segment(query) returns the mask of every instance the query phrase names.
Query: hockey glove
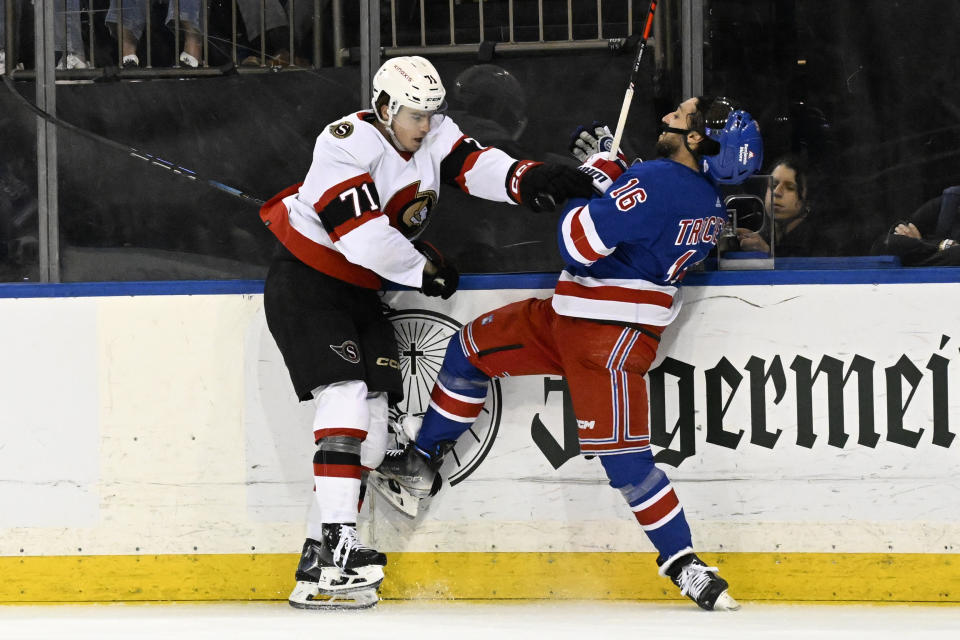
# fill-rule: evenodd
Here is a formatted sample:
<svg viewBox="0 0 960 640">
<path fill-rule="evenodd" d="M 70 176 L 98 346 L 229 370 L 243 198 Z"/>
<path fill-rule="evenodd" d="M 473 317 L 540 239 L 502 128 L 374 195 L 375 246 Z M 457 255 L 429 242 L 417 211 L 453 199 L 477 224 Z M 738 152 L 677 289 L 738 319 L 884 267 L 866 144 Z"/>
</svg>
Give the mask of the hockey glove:
<svg viewBox="0 0 960 640">
<path fill-rule="evenodd" d="M 422 286 L 420 290 L 423 294 L 432 297 L 440 297 L 445 300 L 450 298 L 456 292 L 459 282 L 459 275 L 456 269 L 448 265 L 437 266 L 437 271 L 432 275 L 424 274 Z"/>
<path fill-rule="evenodd" d="M 592 187 L 589 177 L 569 166 L 553 163 L 535 163 L 531 161 L 518 161 L 514 166 L 509 183 L 511 193 L 516 201 L 529 207 L 535 212 L 555 211 L 557 204 L 570 197 L 591 197 Z"/>
<path fill-rule="evenodd" d="M 581 162 L 586 162 L 588 158 L 596 154 L 609 151 L 612 145 L 613 136 L 608 127 L 599 121 L 593 121 L 589 127 L 579 126 L 573 133 L 569 146 L 570 153 Z"/>
<path fill-rule="evenodd" d="M 603 195 L 607 190 L 628 168 L 625 159 L 620 153 L 615 161 L 607 160 L 606 152 L 601 152 L 590 157 L 577 169 L 591 178 L 593 188 L 597 194 Z"/>
<path fill-rule="evenodd" d="M 456 269 L 446 263 L 441 253 L 430 243 L 418 240 L 413 242 L 413 246 L 435 266 L 436 272 L 431 275 L 424 272 L 422 284 L 420 291 L 425 295 L 432 297 L 441 297 L 448 300 L 457 289 L 459 282 L 459 275 Z"/>
</svg>

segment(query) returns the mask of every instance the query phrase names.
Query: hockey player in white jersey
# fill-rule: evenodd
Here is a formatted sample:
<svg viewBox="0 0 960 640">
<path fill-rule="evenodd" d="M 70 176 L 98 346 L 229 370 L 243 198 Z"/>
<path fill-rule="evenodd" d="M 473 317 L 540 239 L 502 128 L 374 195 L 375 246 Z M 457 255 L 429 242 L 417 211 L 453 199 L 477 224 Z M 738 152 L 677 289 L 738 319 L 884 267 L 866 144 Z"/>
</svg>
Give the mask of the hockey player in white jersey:
<svg viewBox="0 0 960 640">
<path fill-rule="evenodd" d="M 454 185 L 472 195 L 492 201 L 526 205 L 535 210 L 591 193 L 591 180 L 570 166 L 516 159 L 465 135 L 444 113 L 445 91 L 435 67 L 422 57 L 398 57 L 385 62 L 373 79 L 372 110 L 350 114 L 324 127 L 315 144 L 312 163 L 303 181 L 280 193 L 262 207 L 261 217 L 280 242 L 266 279 L 264 297 L 266 320 L 287 365 L 298 399 L 316 403 L 313 423 L 315 496 L 290 605 L 302 608 L 359 608 L 375 605 L 387 557 L 359 542 L 356 527 L 367 471 L 380 465 L 386 448 L 388 401 L 398 402 L 403 395 L 397 347 L 391 323 L 385 318 L 377 293 L 384 279 L 415 288 L 427 295 L 449 298 L 458 286 L 458 273 L 429 245 L 416 241 L 436 206 L 441 182 Z"/>
</svg>

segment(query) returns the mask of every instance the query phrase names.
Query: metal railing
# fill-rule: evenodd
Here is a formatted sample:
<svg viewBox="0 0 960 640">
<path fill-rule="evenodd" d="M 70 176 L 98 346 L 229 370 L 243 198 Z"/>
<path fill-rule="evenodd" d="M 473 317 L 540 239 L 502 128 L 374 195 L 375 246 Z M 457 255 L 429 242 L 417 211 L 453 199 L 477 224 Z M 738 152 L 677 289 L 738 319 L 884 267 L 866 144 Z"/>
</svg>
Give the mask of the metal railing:
<svg viewBox="0 0 960 640">
<path fill-rule="evenodd" d="M 210 75 L 222 72 L 217 67 L 232 65 L 242 72 L 360 64 L 363 53 L 364 16 L 380 25 L 367 43 L 374 58 L 416 54 L 433 55 L 523 53 L 606 49 L 625 45 L 649 0 L 534 0 L 484 0 L 348 0 L 348 12 L 342 0 L 164 0 L 167 18 L 158 26 L 153 10 L 159 0 L 53 0 L 58 51 L 64 51 L 55 72 L 59 79 L 97 79 L 108 68 L 122 78 Z M 8 73 L 31 79 L 35 74 L 29 62 L 19 59 L 17 41 L 19 21 L 29 17 L 29 3 L 22 0 L 0 0 L 4 5 Z M 276 25 L 277 11 L 285 16 L 287 58 L 270 49 L 264 32 Z M 180 61 L 181 52 L 198 40 L 200 49 L 195 68 Z M 156 38 L 172 39 L 173 53 L 158 60 L 155 51 Z M 124 56 L 137 55 L 139 65 L 123 65 Z M 217 24 L 211 26 L 212 9 L 216 9 Z M 660 29 L 656 29 L 650 45 L 655 46 Z M 196 23 L 185 18 L 189 15 L 200 15 Z M 325 30 L 333 41 L 324 43 Z M 60 45 L 61 33 L 68 46 Z M 103 42 L 106 33 L 113 42 Z M 68 54 L 75 56 L 64 65 Z M 133 30 L 124 25 L 133 21 Z"/>
<path fill-rule="evenodd" d="M 403 55 L 422 55 L 429 57 L 448 55 L 473 55 L 488 61 L 495 54 L 522 54 L 623 48 L 634 33 L 634 21 L 643 21 L 644 15 L 638 15 L 637 8 L 645 12 L 650 0 L 579 0 L 576 5 L 582 9 L 576 12 L 574 0 L 536 0 L 536 12 L 519 10 L 531 7 L 531 2 L 520 3 L 516 0 L 415 0 L 406 4 L 416 10 L 404 20 L 398 8 L 398 0 L 360 0 L 371 22 L 376 22 L 378 26 L 363 33 L 365 46 L 357 48 L 344 47 L 334 31 L 334 65 L 341 66 L 345 61 L 360 62 L 362 78 L 368 80 L 380 65 L 381 58 Z M 658 39 L 661 29 L 655 29 L 650 45 L 656 51 L 658 62 L 662 57 Z M 369 104 L 369 81 L 361 82 L 361 104 Z M 385 39 L 378 20 L 388 13 L 389 34 Z M 620 18 L 612 23 L 605 22 L 604 14 L 619 14 Z M 593 4 L 592 13 L 581 10 Z M 408 36 L 414 41 L 410 44 L 402 42 Z M 681 0 L 687 3 L 702 0 Z"/>
<path fill-rule="evenodd" d="M 434 9 L 428 22 L 427 0 L 418 0 L 418 20 L 414 27 L 419 41 L 413 45 L 401 45 L 398 35 L 398 19 L 397 0 L 389 0 L 390 29 L 389 44 L 380 49 L 386 57 L 422 53 L 435 55 L 477 53 L 485 46 L 492 46 L 499 52 L 565 51 L 583 49 L 604 49 L 617 44 L 633 34 L 635 5 L 647 6 L 647 0 L 607 0 L 606 6 L 623 9 L 623 20 L 612 28 L 604 23 L 604 0 L 594 0 L 595 20 L 587 23 L 575 22 L 574 0 L 537 0 L 535 21 L 525 25 L 528 31 L 532 28 L 536 30 L 536 38 L 518 38 L 518 9 L 516 0 L 447 0 L 446 11 L 435 11 L 441 2 L 430 2 Z M 441 16 L 446 13 L 447 35 L 443 42 L 428 42 L 428 32 L 434 23 L 442 23 Z M 467 11 L 460 11 L 461 17 L 471 24 L 467 28 L 458 27 L 457 8 L 476 4 L 476 21 L 467 18 Z M 490 8 L 499 9 L 500 15 L 506 10 L 506 25 L 490 27 L 488 18 L 491 14 Z M 575 37 L 575 27 L 595 27 L 595 37 Z M 548 27 L 553 27 L 552 31 L 565 30 L 565 37 L 555 37 L 548 33 Z"/>
<path fill-rule="evenodd" d="M 282 68 L 317 68 L 333 64 L 333 55 L 324 52 L 324 32 L 329 26 L 337 34 L 334 41 L 343 42 L 343 0 L 225 0 L 219 3 L 208 0 L 163 0 L 168 16 L 158 27 L 153 10 L 159 0 L 50 0 L 54 8 L 53 28 L 56 42 L 56 78 L 67 80 L 91 80 L 105 76 L 135 79 L 154 77 L 218 75 L 231 65 L 241 72 L 277 71 Z M 22 20 L 34 22 L 48 2 L 38 2 L 32 11 L 28 0 L 0 0 L 0 16 L 7 74 L 24 79 L 36 78 L 35 61 L 22 58 L 19 40 Z M 282 26 L 287 32 L 284 43 L 276 42 L 280 51 L 270 49 L 265 31 Z M 157 38 L 166 38 L 173 54 L 157 59 Z M 197 48 L 188 52 L 198 63 L 195 67 L 181 59 L 181 55 L 194 42 Z M 215 4 L 220 21 L 211 29 L 211 10 Z M 124 57 L 133 54 L 138 60 L 124 67 Z M 284 16 L 282 25 L 276 22 L 279 12 Z"/>
</svg>

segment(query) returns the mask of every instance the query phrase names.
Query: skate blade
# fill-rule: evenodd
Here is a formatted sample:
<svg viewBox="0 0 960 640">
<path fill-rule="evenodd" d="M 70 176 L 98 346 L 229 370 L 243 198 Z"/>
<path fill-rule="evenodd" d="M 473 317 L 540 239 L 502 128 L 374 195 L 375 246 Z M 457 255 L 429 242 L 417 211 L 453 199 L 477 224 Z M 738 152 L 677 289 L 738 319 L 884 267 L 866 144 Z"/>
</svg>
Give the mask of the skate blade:
<svg viewBox="0 0 960 640">
<path fill-rule="evenodd" d="M 735 611 L 740 609 L 740 604 L 725 590 L 717 599 L 713 607 L 713 611 Z"/>
<path fill-rule="evenodd" d="M 317 583 L 305 582 L 299 582 L 287 600 L 291 607 L 307 610 L 332 610 L 365 609 L 370 608 L 377 604 L 379 600 L 376 588 L 367 587 L 344 592 L 321 592 L 317 587 Z"/>
<path fill-rule="evenodd" d="M 419 511 L 420 498 L 413 495 L 393 479 L 388 478 L 376 471 L 371 471 L 368 477 L 368 485 L 373 487 L 384 499 L 396 509 L 409 518 L 415 518 Z"/>
</svg>

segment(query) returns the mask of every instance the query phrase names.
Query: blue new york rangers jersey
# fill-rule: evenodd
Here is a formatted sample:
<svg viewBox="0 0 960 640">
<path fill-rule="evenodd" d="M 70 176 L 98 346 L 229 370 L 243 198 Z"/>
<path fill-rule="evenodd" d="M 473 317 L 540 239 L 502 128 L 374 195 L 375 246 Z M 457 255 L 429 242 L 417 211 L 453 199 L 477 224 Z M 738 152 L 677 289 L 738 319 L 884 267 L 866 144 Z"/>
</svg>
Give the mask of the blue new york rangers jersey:
<svg viewBox="0 0 960 640">
<path fill-rule="evenodd" d="M 553 307 L 557 313 L 568 316 L 665 326 L 676 318 L 682 303 L 679 282 L 689 267 L 703 260 L 716 243 L 727 216 L 722 197 L 715 184 L 703 174 L 671 160 L 659 159 L 631 166 L 602 196 L 569 201 L 559 225 L 559 246 L 567 266 L 561 274 L 553 295 Z"/>
</svg>

